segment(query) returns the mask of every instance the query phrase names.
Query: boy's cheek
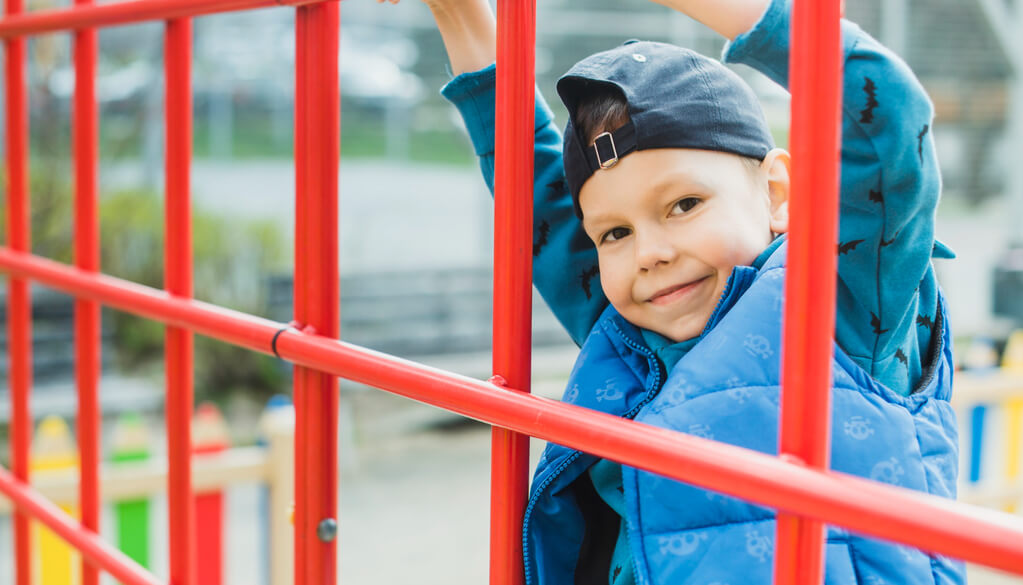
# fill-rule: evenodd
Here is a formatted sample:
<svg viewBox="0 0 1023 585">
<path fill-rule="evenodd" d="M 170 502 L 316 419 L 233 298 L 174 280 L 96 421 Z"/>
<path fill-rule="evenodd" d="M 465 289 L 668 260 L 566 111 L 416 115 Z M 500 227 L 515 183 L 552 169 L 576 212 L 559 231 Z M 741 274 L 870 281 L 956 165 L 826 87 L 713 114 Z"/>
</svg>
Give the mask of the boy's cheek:
<svg viewBox="0 0 1023 585">
<path fill-rule="evenodd" d="M 602 289 L 609 302 L 618 309 L 621 305 L 621 293 L 622 283 L 611 277 L 616 274 L 614 263 L 606 259 L 604 255 L 598 255 L 599 282 Z"/>
</svg>

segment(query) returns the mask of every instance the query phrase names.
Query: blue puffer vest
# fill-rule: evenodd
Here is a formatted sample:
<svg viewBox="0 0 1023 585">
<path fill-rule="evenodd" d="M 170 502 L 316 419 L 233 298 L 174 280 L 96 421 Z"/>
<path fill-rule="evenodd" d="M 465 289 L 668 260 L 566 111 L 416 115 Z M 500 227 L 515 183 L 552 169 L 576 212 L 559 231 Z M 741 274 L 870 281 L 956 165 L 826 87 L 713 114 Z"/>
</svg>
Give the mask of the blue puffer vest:
<svg viewBox="0 0 1023 585">
<path fill-rule="evenodd" d="M 779 395 L 779 359 L 786 245 L 781 245 L 760 270 L 737 266 L 729 282 L 730 293 L 741 295 L 731 308 L 713 316 L 704 338 L 666 376 L 663 367 L 643 342 L 639 330 L 608 307 L 581 349 L 564 398 L 566 402 L 767 453 L 777 454 Z M 914 393 L 904 397 L 876 382 L 836 345 L 833 360 L 832 467 L 836 470 L 945 497 L 955 497 L 958 458 L 956 421 L 949 403 L 952 373 L 951 341 L 943 306 L 922 377 Z M 629 537 L 639 583 L 655 585 L 770 584 L 773 570 L 774 511 L 624 466 L 623 481 Z M 606 583 L 606 563 L 617 534 L 618 517 L 599 500 L 585 472 L 598 458 L 551 443 L 544 451 L 534 477 L 522 530 L 527 585 L 589 585 L 601 572 Z M 828 528 L 826 552 L 826 584 L 949 584 L 966 582 L 963 563 L 853 534 L 841 528 Z"/>
</svg>

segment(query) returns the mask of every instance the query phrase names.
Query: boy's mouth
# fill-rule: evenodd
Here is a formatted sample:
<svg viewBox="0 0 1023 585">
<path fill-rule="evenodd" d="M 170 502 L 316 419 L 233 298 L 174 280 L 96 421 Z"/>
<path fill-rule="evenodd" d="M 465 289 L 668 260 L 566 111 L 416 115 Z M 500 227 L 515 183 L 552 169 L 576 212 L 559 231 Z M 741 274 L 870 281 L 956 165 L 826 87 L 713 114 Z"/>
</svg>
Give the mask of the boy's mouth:
<svg viewBox="0 0 1023 585">
<path fill-rule="evenodd" d="M 696 280 L 686 283 L 675 285 L 659 290 L 646 301 L 656 305 L 663 305 L 672 303 L 684 297 L 692 291 L 709 277 L 706 276 Z"/>
</svg>

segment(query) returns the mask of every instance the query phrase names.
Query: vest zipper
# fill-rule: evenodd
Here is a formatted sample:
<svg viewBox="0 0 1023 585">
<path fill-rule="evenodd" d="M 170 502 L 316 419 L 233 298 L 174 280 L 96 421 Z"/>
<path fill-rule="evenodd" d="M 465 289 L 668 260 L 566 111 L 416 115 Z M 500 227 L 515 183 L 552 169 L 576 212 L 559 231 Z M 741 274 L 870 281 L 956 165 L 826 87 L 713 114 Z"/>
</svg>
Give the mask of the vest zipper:
<svg viewBox="0 0 1023 585">
<path fill-rule="evenodd" d="M 529 562 L 528 527 L 531 513 L 539 497 L 547 487 L 577 459 L 583 452 L 574 449 L 565 459 L 535 490 L 529 499 L 523 516 L 522 539 L 525 585 L 531 585 L 532 581 L 529 569 Z M 652 387 L 646 391 L 646 396 L 633 408 L 621 417 L 632 420 L 638 413 L 660 390 L 666 375 L 663 365 L 650 349 L 634 342 L 615 325 L 616 331 L 623 342 L 635 351 L 644 355 L 655 374 Z M 627 537 L 629 529 L 627 521 L 624 516 L 621 521 L 626 522 Z M 633 555 L 633 563 L 636 564 L 635 555 Z"/>
<path fill-rule="evenodd" d="M 530 585 L 531 581 L 531 574 L 528 568 L 530 555 L 528 541 L 528 528 L 531 512 L 534 507 L 539 496 L 562 472 L 581 455 L 581 451 L 575 450 L 556 468 L 554 472 L 537 487 L 527 504 L 524 514 L 524 518 L 522 530 L 522 536 L 524 571 L 525 581 L 526 585 Z"/>
</svg>

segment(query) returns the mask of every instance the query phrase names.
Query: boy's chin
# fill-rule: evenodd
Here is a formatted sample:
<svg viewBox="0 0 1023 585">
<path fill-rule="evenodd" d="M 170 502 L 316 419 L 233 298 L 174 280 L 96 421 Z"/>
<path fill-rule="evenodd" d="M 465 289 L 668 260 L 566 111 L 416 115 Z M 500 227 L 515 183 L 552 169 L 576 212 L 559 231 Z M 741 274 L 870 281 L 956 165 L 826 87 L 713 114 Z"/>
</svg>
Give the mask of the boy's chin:
<svg viewBox="0 0 1023 585">
<path fill-rule="evenodd" d="M 675 343 L 687 341 L 697 337 L 702 333 L 706 325 L 706 319 L 701 323 L 697 323 L 690 321 L 673 324 L 674 326 L 661 330 L 655 329 L 650 329 Z"/>
</svg>

